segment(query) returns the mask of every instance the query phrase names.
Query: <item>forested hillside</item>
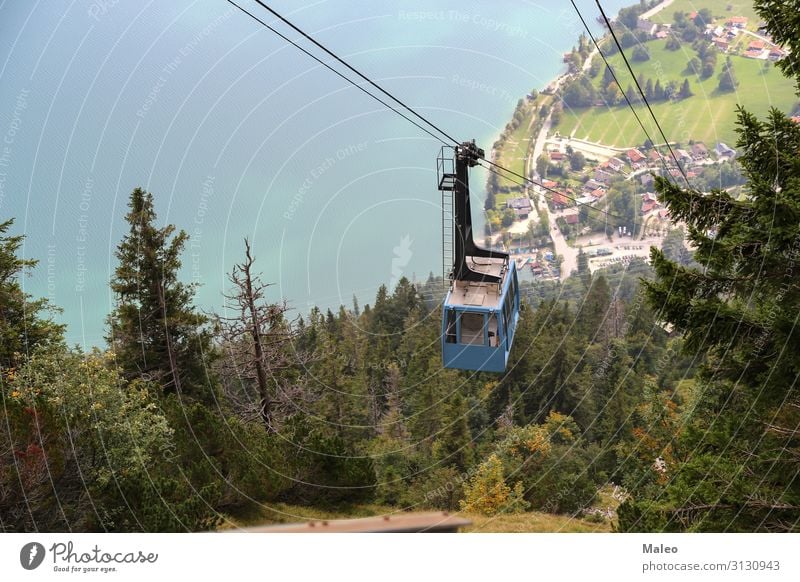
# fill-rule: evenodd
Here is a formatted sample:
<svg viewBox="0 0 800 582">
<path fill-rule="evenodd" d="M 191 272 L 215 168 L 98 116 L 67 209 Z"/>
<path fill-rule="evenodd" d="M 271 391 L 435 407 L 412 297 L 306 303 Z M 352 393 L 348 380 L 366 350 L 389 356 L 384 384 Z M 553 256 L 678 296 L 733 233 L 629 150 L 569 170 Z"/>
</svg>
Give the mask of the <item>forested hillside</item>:
<svg viewBox="0 0 800 582">
<path fill-rule="evenodd" d="M 127 218 L 131 230 L 117 249 L 118 266 L 111 284 L 119 305 L 109 317 L 107 350 L 85 353 L 63 344 L 60 328 L 49 322 L 46 304 L 23 295 L 18 277 L 31 266 L 15 259 L 22 238 L 3 235 L 4 277 L 3 401 L 8 430 L 3 430 L 2 517 L 5 530 L 175 530 L 208 528 L 256 503 L 285 502 L 326 508 L 369 501 L 400 508 L 462 509 L 488 514 L 529 509 L 578 515 L 591 506 L 600 487 L 646 470 L 655 458 L 641 443 L 664 402 L 681 402 L 674 389 L 688 368 L 675 363 L 680 340 L 668 338 L 640 293 L 620 301 L 617 291 L 631 292 L 631 281 L 612 289 L 605 276 L 582 275 L 564 289 L 530 290 L 530 296 L 560 294 L 570 300 L 547 299 L 527 306 L 507 376 L 464 373 L 442 369 L 439 349 L 441 281 L 432 279 L 419 287 L 402 278 L 394 290 L 380 289 L 373 304 L 300 314 L 275 298 L 258 275 L 256 253 L 243 245 L 243 262 L 232 269 L 230 294 L 215 316 L 202 315 L 192 304 L 193 288 L 177 279 L 185 235 L 172 227 L 158 228 L 151 195 L 138 189 L 132 193 Z"/>
</svg>

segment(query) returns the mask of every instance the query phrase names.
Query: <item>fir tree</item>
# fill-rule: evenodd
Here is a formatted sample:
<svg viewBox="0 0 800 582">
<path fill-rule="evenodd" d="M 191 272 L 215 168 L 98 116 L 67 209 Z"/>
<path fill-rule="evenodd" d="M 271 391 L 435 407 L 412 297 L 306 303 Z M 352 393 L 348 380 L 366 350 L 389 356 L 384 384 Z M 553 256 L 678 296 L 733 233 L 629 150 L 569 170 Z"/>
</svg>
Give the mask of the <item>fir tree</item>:
<svg viewBox="0 0 800 582">
<path fill-rule="evenodd" d="M 7 234 L 13 223 L 13 219 L 0 223 L 0 372 L 13 368 L 19 364 L 19 359 L 30 353 L 37 345 L 61 339 L 64 326 L 53 323 L 51 316 L 54 311 L 46 299 L 35 300 L 21 289 L 20 277 L 35 266 L 38 261 L 18 258 L 18 251 L 24 240 L 23 235 L 11 236 Z"/>
<path fill-rule="evenodd" d="M 131 194 L 126 220 L 130 228 L 117 248 L 116 255 L 119 262 L 110 284 L 116 298 L 116 307 L 109 318 L 110 332 L 107 338 L 127 378 L 140 377 L 158 382 L 165 393 L 175 393 L 210 401 L 215 397 L 206 365 L 212 356 L 210 334 L 206 327 L 207 317 L 199 313 L 192 304 L 195 287 L 179 282 L 178 275 L 181 266 L 180 255 L 189 236 L 183 231 L 175 232 L 175 226 L 157 227 L 152 195 L 137 187 Z"/>
<path fill-rule="evenodd" d="M 687 353 L 703 361 L 698 392 L 689 409 L 693 411 L 687 430 L 678 443 L 679 450 L 691 452 L 666 469 L 670 476 L 663 490 L 651 497 L 641 494 L 620 513 L 622 527 L 629 530 L 646 529 L 717 531 L 796 531 L 800 524 L 800 483 L 797 478 L 797 460 L 800 456 L 800 391 L 796 382 L 800 368 L 800 338 L 795 321 L 800 310 L 800 289 L 796 269 L 800 236 L 800 167 L 796 153 L 800 150 L 800 127 L 774 108 L 763 122 L 741 108 L 738 113 L 740 162 L 748 179 L 748 199 L 740 200 L 721 190 L 702 196 L 658 177 L 655 187 L 674 218 L 685 222 L 700 270 L 675 263 L 655 248 L 650 251 L 657 280 L 644 283 L 648 297 L 659 318 L 683 333 Z"/>
</svg>

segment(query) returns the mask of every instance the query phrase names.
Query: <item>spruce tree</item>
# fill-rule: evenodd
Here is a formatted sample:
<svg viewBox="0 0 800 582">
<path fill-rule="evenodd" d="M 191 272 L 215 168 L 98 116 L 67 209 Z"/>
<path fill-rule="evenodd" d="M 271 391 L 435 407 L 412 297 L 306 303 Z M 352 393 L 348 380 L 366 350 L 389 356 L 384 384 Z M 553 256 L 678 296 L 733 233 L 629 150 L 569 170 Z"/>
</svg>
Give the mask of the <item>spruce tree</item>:
<svg viewBox="0 0 800 582">
<path fill-rule="evenodd" d="M 34 299 L 22 290 L 19 278 L 35 266 L 38 261 L 18 258 L 18 251 L 24 239 L 22 235 L 11 236 L 7 234 L 13 223 L 13 219 L 0 223 L 0 372 L 13 368 L 21 363 L 20 359 L 31 352 L 34 347 L 48 341 L 57 341 L 61 339 L 64 327 L 53 322 L 51 317 L 53 309 L 46 299 Z"/>
<path fill-rule="evenodd" d="M 679 95 L 680 98 L 683 99 L 687 98 L 693 95 L 688 79 L 685 79 L 680 90 Z"/>
<path fill-rule="evenodd" d="M 116 306 L 109 318 L 109 334 L 107 339 L 115 354 L 118 363 L 128 378 L 139 377 L 157 382 L 165 393 L 175 393 L 208 401 L 213 399 L 213 389 L 206 365 L 212 355 L 210 333 L 206 327 L 207 317 L 198 312 L 192 303 L 196 286 L 183 284 L 177 277 L 181 266 L 180 255 L 189 236 L 183 231 L 176 232 L 174 225 L 157 226 L 152 194 L 137 187 L 131 194 L 126 220 L 130 228 L 117 248 L 116 255 L 119 262 L 110 284 L 116 299 Z"/>
<path fill-rule="evenodd" d="M 800 371 L 800 334 L 796 325 L 800 307 L 800 280 L 797 267 L 800 254 L 800 127 L 774 108 L 763 122 L 741 108 L 738 112 L 739 161 L 748 180 L 747 199 L 737 199 L 721 189 L 702 196 L 658 177 L 655 187 L 674 219 L 685 222 L 699 268 L 680 265 L 655 248 L 650 253 L 657 280 L 644 283 L 648 297 L 659 318 L 683 334 L 688 354 L 703 361 L 685 433 L 676 438 L 677 461 L 665 468 L 666 482 L 661 492 L 640 492 L 620 510 L 620 527 L 625 530 L 766 531 L 796 531 L 800 525 L 800 485 L 798 463 L 800 456 L 800 389 L 797 382 Z"/>
</svg>

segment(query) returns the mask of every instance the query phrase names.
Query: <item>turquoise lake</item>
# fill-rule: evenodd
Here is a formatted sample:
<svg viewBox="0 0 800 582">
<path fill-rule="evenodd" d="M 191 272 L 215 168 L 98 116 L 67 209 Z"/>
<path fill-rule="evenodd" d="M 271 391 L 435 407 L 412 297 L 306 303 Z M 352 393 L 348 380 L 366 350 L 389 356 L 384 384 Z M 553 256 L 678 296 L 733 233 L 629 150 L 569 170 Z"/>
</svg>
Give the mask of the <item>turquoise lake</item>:
<svg viewBox="0 0 800 582">
<path fill-rule="evenodd" d="M 107 285 L 116 263 L 115 247 L 126 231 L 124 219 L 129 192 L 138 185 L 154 193 L 160 222 L 175 224 L 192 236 L 183 258 L 184 280 L 198 282 L 197 304 L 208 311 L 220 308 L 227 273 L 242 254 L 244 236 L 251 239 L 263 278 L 273 283 L 273 298 L 284 297 L 302 314 L 312 305 L 324 307 L 371 302 L 378 287 L 402 276 L 424 280 L 430 272 L 441 274 L 440 195 L 436 188 L 436 159 L 440 144 L 245 16 L 223 0 L 156 2 L 82 1 L 52 3 L 5 0 L 0 7 L 0 219 L 15 217 L 14 232 L 27 234 L 23 255 L 41 261 L 24 283 L 26 291 L 61 306 L 70 344 L 103 345 L 104 321 L 114 302 Z M 350 2 L 329 0 L 309 3 L 275 1 L 272 6 L 459 140 L 476 139 L 487 151 L 511 115 L 518 99 L 534 88 L 541 89 L 564 68 L 560 57 L 575 44 L 582 28 L 568 1 L 466 1 Z M 474 207 L 481 208 L 485 175 L 473 174 Z M 598 32 L 594 2 L 578 2 Z M 242 3 L 270 23 L 273 19 L 255 3 Z M 603 3 L 613 14 L 631 0 Z M 276 23 L 293 40 L 299 35 Z"/>
</svg>

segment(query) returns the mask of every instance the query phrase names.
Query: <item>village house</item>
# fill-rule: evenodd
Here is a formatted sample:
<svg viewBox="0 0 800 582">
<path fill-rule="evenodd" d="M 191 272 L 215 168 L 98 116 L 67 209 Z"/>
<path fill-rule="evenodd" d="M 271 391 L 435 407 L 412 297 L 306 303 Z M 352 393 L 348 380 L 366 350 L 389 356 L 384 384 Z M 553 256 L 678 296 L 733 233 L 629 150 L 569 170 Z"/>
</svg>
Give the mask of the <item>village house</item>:
<svg viewBox="0 0 800 582">
<path fill-rule="evenodd" d="M 610 159 L 606 163 L 607 167 L 611 170 L 618 172 L 622 172 L 625 167 L 625 162 L 615 157 Z"/>
<path fill-rule="evenodd" d="M 786 52 L 779 48 L 775 47 L 770 50 L 768 57 L 771 60 L 775 61 L 780 59 L 784 57 Z"/>
<path fill-rule="evenodd" d="M 640 18 L 637 22 L 637 29 L 646 33 L 651 36 L 654 36 L 659 26 L 647 19 Z"/>
<path fill-rule="evenodd" d="M 733 28 L 744 29 L 746 26 L 748 21 L 747 17 L 736 16 L 738 17 L 733 17 L 727 20 L 726 24 Z"/>
<path fill-rule="evenodd" d="M 590 192 L 590 196 L 594 198 L 595 200 L 599 200 L 601 198 L 605 195 L 606 191 L 604 188 L 598 188 Z"/>
<path fill-rule="evenodd" d="M 730 44 L 728 41 L 723 38 L 715 38 L 713 42 L 720 51 L 724 53 L 728 51 Z"/>
<path fill-rule="evenodd" d="M 558 151 L 551 151 L 549 155 L 551 161 L 558 162 L 562 161 L 566 159 L 566 154 L 563 153 Z"/>
<path fill-rule="evenodd" d="M 640 150 L 633 148 L 627 151 L 626 155 L 631 164 L 634 169 L 638 169 L 642 162 L 646 161 L 646 157 Z"/>
<path fill-rule="evenodd" d="M 689 163 L 693 160 L 692 155 L 685 150 L 681 149 L 677 149 L 675 153 L 679 161 L 685 163 Z"/>
<path fill-rule="evenodd" d="M 577 211 L 572 212 L 563 214 L 563 217 L 567 225 L 574 225 L 578 224 L 579 220 L 579 215 Z"/>
<path fill-rule="evenodd" d="M 642 213 L 646 214 L 650 212 L 655 209 L 658 205 L 658 201 L 655 194 L 649 192 L 642 195 Z"/>
<path fill-rule="evenodd" d="M 569 201 L 567 197 L 564 193 L 558 192 L 554 192 L 552 196 L 551 200 L 553 207 L 557 209 L 566 207 L 568 205 Z"/>
<path fill-rule="evenodd" d="M 662 154 L 657 150 L 654 149 L 649 152 L 647 157 L 650 163 L 655 164 L 659 164 L 662 162 L 663 158 Z"/>
<path fill-rule="evenodd" d="M 708 158 L 708 151 L 705 145 L 701 142 L 698 142 L 692 145 L 691 152 L 692 159 L 696 161 L 700 161 Z"/>
<path fill-rule="evenodd" d="M 532 204 L 530 199 L 526 197 L 512 199 L 507 201 L 506 206 L 514 210 L 516 215 L 517 219 L 526 219 L 532 211 Z"/>
<path fill-rule="evenodd" d="M 726 158 L 730 159 L 736 156 L 736 151 L 723 142 L 719 142 L 715 148 L 715 151 L 720 158 Z"/>
<path fill-rule="evenodd" d="M 602 183 L 606 185 L 610 184 L 613 179 L 613 174 L 601 168 L 597 168 L 594 173 L 593 179 L 597 181 Z"/>
<path fill-rule="evenodd" d="M 590 192 L 599 188 L 602 188 L 603 185 L 599 182 L 593 179 L 590 179 L 584 184 L 583 189 L 586 192 Z"/>
</svg>

